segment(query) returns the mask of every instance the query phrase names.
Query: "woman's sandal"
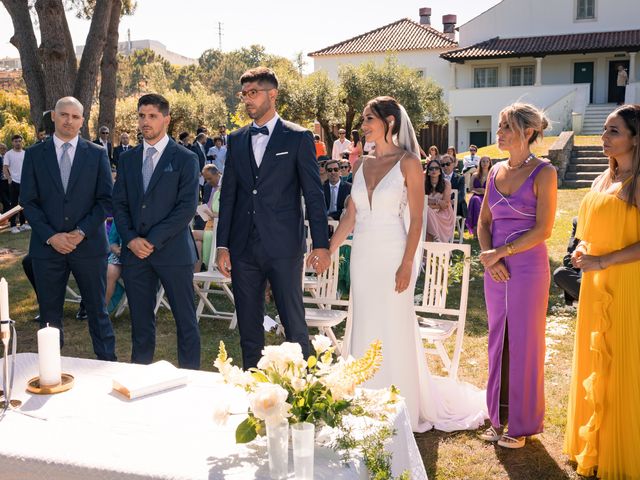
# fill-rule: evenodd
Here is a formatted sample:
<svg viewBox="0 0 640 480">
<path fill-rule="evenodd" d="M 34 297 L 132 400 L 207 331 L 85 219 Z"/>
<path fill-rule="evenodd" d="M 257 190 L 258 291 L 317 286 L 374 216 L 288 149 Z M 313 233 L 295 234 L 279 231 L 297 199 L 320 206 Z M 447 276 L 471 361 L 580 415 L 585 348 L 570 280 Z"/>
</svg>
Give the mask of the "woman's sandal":
<svg viewBox="0 0 640 480">
<path fill-rule="evenodd" d="M 490 427 L 478 434 L 478 438 L 490 442 L 494 442 L 498 441 L 502 438 L 500 433 L 498 433 L 494 427 L 490 425 Z"/>
<path fill-rule="evenodd" d="M 517 449 L 521 448 L 525 446 L 526 436 L 514 437 L 510 436 L 506 434 L 503 434 L 498 441 L 498 445 L 505 448 L 513 449 Z"/>
</svg>

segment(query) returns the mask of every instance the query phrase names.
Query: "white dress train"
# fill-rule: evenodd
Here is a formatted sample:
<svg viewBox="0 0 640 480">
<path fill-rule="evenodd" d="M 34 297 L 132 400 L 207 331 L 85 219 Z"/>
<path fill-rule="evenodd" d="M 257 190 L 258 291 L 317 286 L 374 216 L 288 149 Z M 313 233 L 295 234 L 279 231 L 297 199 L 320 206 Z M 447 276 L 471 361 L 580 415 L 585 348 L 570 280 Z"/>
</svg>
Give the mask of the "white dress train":
<svg viewBox="0 0 640 480">
<path fill-rule="evenodd" d="M 378 339 L 382 341 L 383 362 L 381 368 L 374 378 L 364 385 L 368 388 L 385 388 L 392 384 L 398 387 L 406 402 L 413 431 L 422 432 L 435 428 L 444 431 L 476 429 L 482 425 L 487 417 L 485 392 L 469 384 L 447 378 L 431 376 L 426 361 L 413 306 L 417 267 L 407 290 L 402 293 L 395 292 L 395 274 L 404 254 L 407 232 L 404 219 L 408 209 L 406 188 L 399 161 L 395 164 L 375 188 L 370 204 L 364 177 L 365 160 L 355 175 L 351 196 L 356 208 L 356 216 L 350 264 L 352 312 L 351 324 L 345 335 L 344 353 L 359 357 L 364 353 L 372 341 Z"/>
</svg>

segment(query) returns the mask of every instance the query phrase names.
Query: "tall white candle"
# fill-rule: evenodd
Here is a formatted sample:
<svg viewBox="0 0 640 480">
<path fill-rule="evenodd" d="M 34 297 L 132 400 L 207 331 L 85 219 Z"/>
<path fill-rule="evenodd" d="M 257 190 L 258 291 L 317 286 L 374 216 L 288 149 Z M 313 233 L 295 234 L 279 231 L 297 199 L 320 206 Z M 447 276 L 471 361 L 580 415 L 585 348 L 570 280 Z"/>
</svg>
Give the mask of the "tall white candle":
<svg viewBox="0 0 640 480">
<path fill-rule="evenodd" d="M 38 342 L 39 372 L 40 386 L 55 386 L 61 384 L 61 366 L 60 343 L 60 333 L 57 328 L 51 327 L 50 328 L 47 323 L 47 327 L 40 329 L 37 334 Z"/>
<path fill-rule="evenodd" d="M 9 320 L 10 318 L 9 306 L 8 293 L 8 284 L 4 277 L 0 281 L 0 320 Z M 0 332 L 8 334 L 10 329 L 9 322 L 0 324 Z"/>
</svg>

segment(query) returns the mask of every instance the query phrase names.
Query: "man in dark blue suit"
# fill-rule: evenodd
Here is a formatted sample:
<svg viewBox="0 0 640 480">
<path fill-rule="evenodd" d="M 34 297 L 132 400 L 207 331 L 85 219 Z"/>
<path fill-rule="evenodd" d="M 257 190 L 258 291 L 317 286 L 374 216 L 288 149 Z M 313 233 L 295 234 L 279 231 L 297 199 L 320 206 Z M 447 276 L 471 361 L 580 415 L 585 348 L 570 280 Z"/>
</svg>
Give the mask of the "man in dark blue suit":
<svg viewBox="0 0 640 480">
<path fill-rule="evenodd" d="M 83 106 L 74 97 L 64 97 L 57 102 L 52 116 L 56 130 L 52 137 L 26 150 L 22 173 L 20 202 L 32 228 L 29 251 L 37 288 L 41 325 L 47 323 L 60 329 L 63 344 L 62 325 L 65 291 L 70 271 L 76 279 L 87 312 L 89 329 L 97 359 L 115 361 L 115 338 L 105 305 L 107 258 L 109 250 L 104 222 L 111 203 L 112 177 L 106 150 L 79 137 L 78 133 L 83 123 Z"/>
<path fill-rule="evenodd" d="M 278 82 L 274 72 L 267 68 L 259 67 L 245 72 L 240 79 L 242 88 L 241 95 L 248 116 L 253 119 L 253 123 L 230 134 L 220 200 L 219 224 L 217 231 L 217 266 L 226 277 L 231 275 L 245 370 L 256 366 L 264 344 L 263 319 L 266 280 L 270 283 L 287 341 L 299 343 L 306 357 L 309 353 L 309 341 L 302 300 L 302 272 L 305 249 L 305 236 L 301 200 L 303 193 L 313 242 L 313 249 L 309 256 L 309 263 L 321 272 L 329 265 L 327 221 L 325 202 L 316 161 L 314 141 L 311 132 L 297 125 L 280 119 L 275 110 Z"/>
<path fill-rule="evenodd" d="M 122 154 L 113 196 L 114 217 L 123 247 L 120 259 L 123 265 L 123 277 L 131 315 L 132 327 L 132 362 L 146 364 L 152 363 L 155 349 L 155 308 L 158 279 L 164 287 L 177 327 L 178 361 L 181 368 L 199 369 L 200 363 L 200 338 L 194 303 L 193 270 L 197 257 L 195 244 L 189 226 L 196 210 L 198 195 L 198 160 L 194 153 L 176 143 L 166 135 L 170 119 L 169 102 L 159 94 L 146 94 L 138 100 L 138 123 L 144 139 L 142 144 Z"/>
<path fill-rule="evenodd" d="M 339 220 L 343 211 L 346 199 L 350 195 L 352 184 L 342 180 L 341 176 L 340 161 L 332 159 L 326 162 L 325 167 L 328 174 L 328 179 L 323 185 L 326 209 L 328 217 L 334 220 Z"/>
</svg>

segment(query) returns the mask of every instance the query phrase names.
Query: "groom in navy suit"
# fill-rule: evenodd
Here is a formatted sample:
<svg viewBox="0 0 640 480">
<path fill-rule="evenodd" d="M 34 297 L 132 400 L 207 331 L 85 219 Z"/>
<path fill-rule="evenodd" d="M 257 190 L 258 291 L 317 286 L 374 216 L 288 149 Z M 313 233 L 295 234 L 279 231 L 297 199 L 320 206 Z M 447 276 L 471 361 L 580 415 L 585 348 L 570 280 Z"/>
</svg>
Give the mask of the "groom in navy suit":
<svg viewBox="0 0 640 480">
<path fill-rule="evenodd" d="M 112 177 L 106 150 L 80 137 L 78 133 L 83 123 L 83 105 L 74 97 L 62 97 L 56 104 L 52 117 L 55 127 L 54 135 L 26 150 L 22 173 L 20 203 L 32 228 L 29 251 L 33 269 L 42 326 L 47 323 L 60 329 L 60 340 L 63 345 L 63 307 L 67 282 L 71 271 L 78 285 L 87 314 L 88 326 L 97 359 L 115 361 L 115 337 L 105 304 L 108 245 L 105 226 L 106 210 L 111 208 Z"/>
<path fill-rule="evenodd" d="M 195 214 L 198 197 L 198 160 L 196 155 L 168 137 L 167 130 L 170 120 L 170 107 L 166 98 L 156 94 L 146 94 L 138 100 L 138 124 L 144 139 L 142 144 L 122 154 L 113 195 L 114 220 L 122 240 L 123 277 L 132 320 L 132 363 L 148 364 L 152 362 L 155 349 L 155 309 L 158 280 L 163 284 L 177 327 L 178 361 L 181 368 L 199 369 L 200 364 L 200 338 L 194 303 L 193 270 L 197 255 L 189 224 Z"/>
<path fill-rule="evenodd" d="M 308 263 L 321 273 L 329 264 L 326 206 L 316 162 L 314 141 L 311 132 L 295 124 L 282 120 L 276 113 L 275 106 L 278 90 L 278 81 L 273 71 L 264 67 L 257 67 L 244 73 L 240 80 L 242 90 L 239 94 L 253 123 L 230 134 L 220 201 L 219 222 L 217 232 L 217 267 L 226 277 L 231 275 L 241 342 L 244 369 L 257 366 L 264 343 L 263 321 L 266 280 L 270 283 L 281 321 L 285 329 L 287 341 L 300 343 L 305 357 L 309 355 L 309 342 L 302 298 L 302 273 L 305 248 L 305 232 L 300 194 L 304 196 L 313 244 Z"/>
</svg>

